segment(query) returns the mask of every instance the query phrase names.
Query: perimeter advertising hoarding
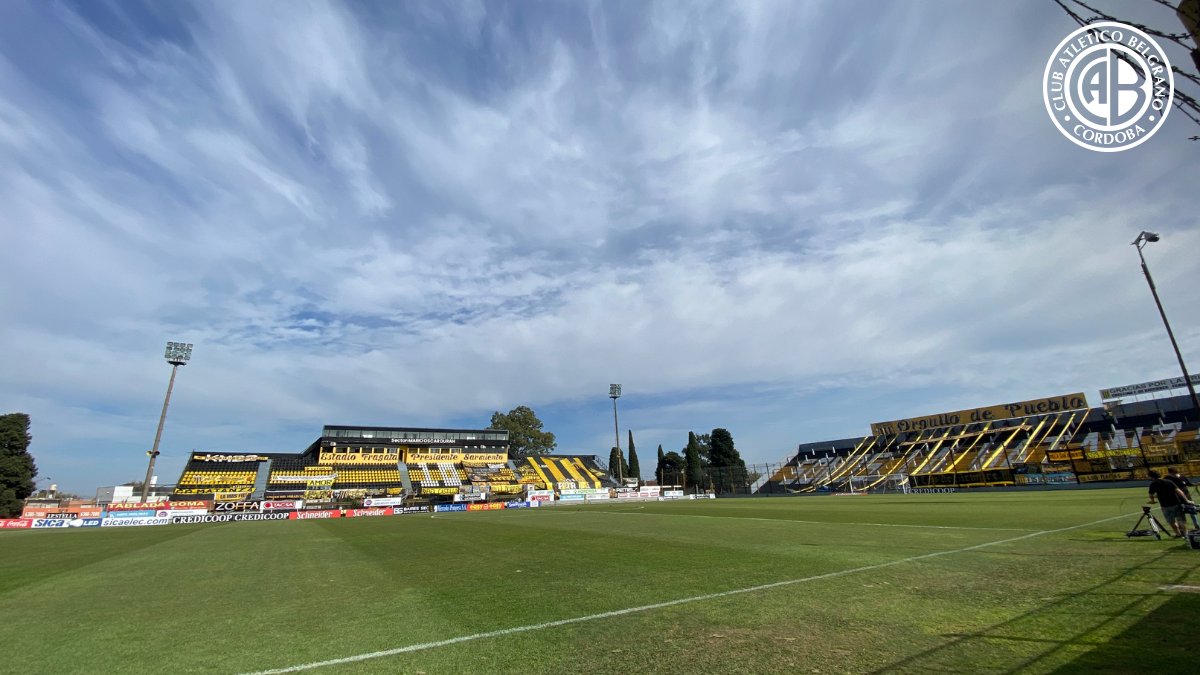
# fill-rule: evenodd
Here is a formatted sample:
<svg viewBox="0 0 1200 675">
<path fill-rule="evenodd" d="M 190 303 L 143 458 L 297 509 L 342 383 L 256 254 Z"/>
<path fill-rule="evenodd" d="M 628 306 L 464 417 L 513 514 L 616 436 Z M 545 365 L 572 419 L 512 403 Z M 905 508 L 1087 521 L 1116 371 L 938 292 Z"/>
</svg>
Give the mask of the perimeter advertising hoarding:
<svg viewBox="0 0 1200 675">
<path fill-rule="evenodd" d="M 246 501 L 239 501 L 219 502 L 214 505 L 214 511 L 219 512 L 242 512 L 261 511 L 260 502 L 258 501 L 244 500 Z"/>
<path fill-rule="evenodd" d="M 155 512 L 155 517 L 164 518 L 170 518 L 180 516 L 189 516 L 206 515 L 209 511 L 206 509 L 163 509 Z"/>
<path fill-rule="evenodd" d="M 0 529 L 27 529 L 31 527 L 33 520 L 31 519 L 0 519 Z"/>
<path fill-rule="evenodd" d="M 145 510 L 117 511 L 109 512 L 106 519 L 151 518 L 156 517 L 157 511 L 153 509 L 147 509 Z"/>
<path fill-rule="evenodd" d="M 504 505 L 506 509 L 513 509 L 536 508 L 540 507 L 541 502 L 537 501 L 523 501 L 521 502 L 509 502 Z"/>
<path fill-rule="evenodd" d="M 440 504 L 434 505 L 434 510 L 437 512 L 452 512 L 467 511 L 467 504 L 456 503 L 458 504 Z"/>
<path fill-rule="evenodd" d="M 501 502 L 494 502 L 490 503 L 473 503 L 467 504 L 467 510 L 470 511 L 497 510 L 501 510 L 505 508 L 505 504 Z"/>
<path fill-rule="evenodd" d="M 358 517 L 383 516 L 394 515 L 394 510 L 390 506 L 383 508 L 372 508 L 350 509 L 344 509 L 345 517 Z"/>
<path fill-rule="evenodd" d="M 365 498 L 363 501 L 363 507 L 374 507 L 401 506 L 404 501 L 402 497 L 392 497 L 382 498 L 375 497 L 371 498 Z"/>
<path fill-rule="evenodd" d="M 172 524 L 185 524 L 218 523 L 244 521 L 282 520 L 289 519 L 291 514 L 287 512 L 268 512 L 266 513 L 227 513 L 200 515 L 176 516 L 169 519 Z"/>
<path fill-rule="evenodd" d="M 102 518 L 80 518 L 68 521 L 68 526 L 73 528 L 84 527 L 99 527 L 102 522 Z"/>
<path fill-rule="evenodd" d="M 261 502 L 261 511 L 287 511 L 300 510 L 303 506 L 304 500 L 265 500 Z"/>
<path fill-rule="evenodd" d="M 141 517 L 127 518 L 119 518 L 105 517 L 101 523 L 101 527 L 126 526 L 150 526 L 165 525 L 171 522 L 170 518 Z"/>
<path fill-rule="evenodd" d="M 51 528 L 67 528 L 69 521 L 60 519 L 33 519 L 31 527 L 36 529 Z"/>
<path fill-rule="evenodd" d="M 289 514 L 289 518 L 302 520 L 311 519 L 324 519 L 339 518 L 342 513 L 338 510 L 312 510 L 308 511 L 297 511 Z"/>
<path fill-rule="evenodd" d="M 1084 409 L 1088 408 L 1085 393 L 1079 393 L 965 410 L 960 411 L 870 424 L 873 435 L 887 435 L 967 424 L 1014 419 L 1037 415 Z"/>
</svg>

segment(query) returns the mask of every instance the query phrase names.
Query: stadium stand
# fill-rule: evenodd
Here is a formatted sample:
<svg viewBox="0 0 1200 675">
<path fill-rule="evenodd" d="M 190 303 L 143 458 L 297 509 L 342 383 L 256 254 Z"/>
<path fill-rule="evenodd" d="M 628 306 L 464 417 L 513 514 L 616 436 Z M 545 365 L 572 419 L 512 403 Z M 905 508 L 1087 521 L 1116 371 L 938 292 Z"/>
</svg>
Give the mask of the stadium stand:
<svg viewBox="0 0 1200 675">
<path fill-rule="evenodd" d="M 1183 396 L 1129 403 L 1112 402 L 1101 408 L 1087 408 L 1083 394 L 1077 394 L 872 425 L 873 435 L 800 446 L 799 451 L 762 475 L 753 487 L 758 493 L 863 490 L 904 490 L 931 487 L 971 487 L 1143 480 L 1149 467 L 1175 465 L 1191 476 L 1200 472 L 1200 427 L 1191 414 L 1190 398 Z"/>
</svg>

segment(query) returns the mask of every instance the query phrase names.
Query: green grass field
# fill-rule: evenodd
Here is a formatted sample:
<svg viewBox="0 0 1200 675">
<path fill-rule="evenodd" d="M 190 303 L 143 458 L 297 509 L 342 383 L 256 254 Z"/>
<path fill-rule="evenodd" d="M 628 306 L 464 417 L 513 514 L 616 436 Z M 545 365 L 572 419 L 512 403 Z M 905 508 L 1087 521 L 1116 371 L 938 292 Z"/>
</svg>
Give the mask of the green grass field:
<svg viewBox="0 0 1200 675">
<path fill-rule="evenodd" d="M 1195 672 L 1200 594 L 1163 587 L 1200 584 L 1200 554 L 1179 540 L 1127 539 L 1145 497 L 1142 488 L 1051 492 L 784 498 L 611 505 L 353 519 L 0 533 L 0 671 L 18 673 L 249 673 L 353 658 L 303 671 L 316 673 L 612 673 L 931 672 Z"/>
</svg>

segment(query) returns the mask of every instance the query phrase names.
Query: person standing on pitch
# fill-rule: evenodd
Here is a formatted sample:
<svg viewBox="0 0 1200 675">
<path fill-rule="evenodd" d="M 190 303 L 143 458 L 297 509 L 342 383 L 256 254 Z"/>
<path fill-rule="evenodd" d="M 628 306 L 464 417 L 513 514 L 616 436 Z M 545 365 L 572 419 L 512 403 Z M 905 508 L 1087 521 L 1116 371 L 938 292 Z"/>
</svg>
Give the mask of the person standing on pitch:
<svg viewBox="0 0 1200 675">
<path fill-rule="evenodd" d="M 1150 470 L 1148 474 L 1152 480 L 1149 486 L 1149 500 L 1152 504 L 1157 501 L 1164 517 L 1175 531 L 1175 537 L 1183 537 L 1186 533 L 1186 524 L 1183 511 L 1183 504 L 1191 502 L 1184 493 L 1174 482 L 1164 479 L 1156 470 Z"/>
<path fill-rule="evenodd" d="M 1193 486 L 1189 479 L 1181 475 L 1177 468 L 1173 467 L 1167 467 L 1167 474 L 1164 478 L 1174 483 L 1183 493 L 1186 499 L 1191 502 L 1191 496 L 1188 488 Z M 1194 528 L 1200 530 L 1200 522 L 1197 521 L 1197 516 L 1195 504 L 1184 504 L 1183 509 L 1186 515 L 1190 516 L 1193 523 Z"/>
</svg>

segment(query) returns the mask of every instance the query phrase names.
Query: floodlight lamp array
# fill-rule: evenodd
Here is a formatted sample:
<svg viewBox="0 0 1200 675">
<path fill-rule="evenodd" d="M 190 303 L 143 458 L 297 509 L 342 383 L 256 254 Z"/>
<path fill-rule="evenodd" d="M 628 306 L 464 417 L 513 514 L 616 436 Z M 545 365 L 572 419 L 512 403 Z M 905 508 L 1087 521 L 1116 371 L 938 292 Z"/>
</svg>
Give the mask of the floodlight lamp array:
<svg viewBox="0 0 1200 675">
<path fill-rule="evenodd" d="M 192 353 L 193 343 L 168 342 L 165 351 L 165 358 L 169 363 L 177 365 L 182 365 L 186 363 L 190 360 Z"/>
</svg>

